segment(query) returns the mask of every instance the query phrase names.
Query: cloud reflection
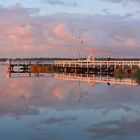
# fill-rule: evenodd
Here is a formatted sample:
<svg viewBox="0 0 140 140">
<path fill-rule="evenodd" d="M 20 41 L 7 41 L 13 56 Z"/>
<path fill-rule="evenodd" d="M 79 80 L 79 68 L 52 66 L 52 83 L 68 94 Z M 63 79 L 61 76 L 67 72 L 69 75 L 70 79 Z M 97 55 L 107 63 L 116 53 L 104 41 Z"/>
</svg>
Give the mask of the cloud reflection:
<svg viewBox="0 0 140 140">
<path fill-rule="evenodd" d="M 129 136 L 137 136 L 139 135 L 140 137 L 140 120 L 132 121 L 129 122 L 124 120 L 119 120 L 117 121 L 113 121 L 101 123 L 99 123 L 90 127 L 89 129 L 88 127 L 88 132 L 92 133 L 95 137 L 108 137 L 117 136 L 119 137 L 131 135 Z"/>
<path fill-rule="evenodd" d="M 128 137 L 130 132 L 132 131 L 131 136 L 139 135 L 139 126 L 140 122 L 139 118 L 140 112 L 140 102 L 139 104 L 140 96 L 139 92 L 140 90 L 140 86 L 114 85 L 107 86 L 106 84 L 95 83 L 93 88 L 88 82 L 84 82 L 74 81 L 68 81 L 57 79 L 50 77 L 42 77 L 12 78 L 6 79 L 1 75 L 0 82 L 0 117 L 3 118 L 7 117 L 19 119 L 16 121 L 24 122 L 26 129 L 30 129 L 44 138 L 46 135 L 50 135 L 51 139 L 54 135 L 56 136 L 60 133 L 69 131 L 73 134 L 77 133 L 80 139 L 84 140 L 83 135 L 91 135 L 95 138 L 111 137 Z M 79 102 L 78 98 L 82 96 L 82 100 Z M 59 130 L 60 126 L 61 128 L 60 132 Z M 59 139 L 62 139 L 61 135 Z"/>
<path fill-rule="evenodd" d="M 131 99 L 131 103 L 139 105 L 139 101 L 140 97 L 139 92 L 140 87 L 138 86 L 128 86 L 110 85 L 109 87 L 104 84 L 99 85 L 101 84 L 94 85 L 94 88 L 90 87 L 91 86 L 87 83 L 81 82 L 80 88 L 79 86 L 79 82 L 77 81 L 68 81 L 50 78 L 18 78 L 14 79 L 10 78 L 12 79 L 4 79 L 4 83 L 2 79 L 0 79 L 1 81 L 0 104 L 0 114 L 7 114 L 12 113 L 10 114 L 21 116 L 25 114 L 29 114 L 27 115 L 39 113 L 39 108 L 42 107 L 46 107 L 54 109 L 72 109 L 70 108 L 77 109 L 84 109 L 88 108 L 97 109 L 104 109 L 103 113 L 107 114 L 106 113 L 114 109 L 122 109 L 128 112 L 132 110 L 132 106 L 130 105 L 130 101 Z M 82 97 L 81 102 L 82 103 L 78 103 L 80 97 Z"/>
<path fill-rule="evenodd" d="M 55 116 L 51 117 L 47 119 L 37 121 L 33 122 L 32 122 L 28 125 L 33 128 L 35 128 L 39 126 L 41 127 L 41 125 L 49 125 L 62 124 L 62 125 L 69 122 L 74 122 L 79 118 L 72 116 L 73 117 L 68 116 L 70 117 L 60 117 L 62 118 L 58 117 L 53 117 Z"/>
</svg>

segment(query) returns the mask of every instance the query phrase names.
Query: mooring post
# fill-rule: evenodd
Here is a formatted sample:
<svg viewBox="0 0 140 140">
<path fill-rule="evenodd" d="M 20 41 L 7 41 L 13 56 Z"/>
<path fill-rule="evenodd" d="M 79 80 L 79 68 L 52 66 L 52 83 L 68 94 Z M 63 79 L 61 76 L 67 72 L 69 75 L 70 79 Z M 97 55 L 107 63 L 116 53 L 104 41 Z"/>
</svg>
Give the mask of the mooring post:
<svg viewBox="0 0 140 140">
<path fill-rule="evenodd" d="M 82 61 L 81 60 L 81 69 L 83 65 Z"/>
<path fill-rule="evenodd" d="M 77 73 L 77 65 L 75 60 L 75 73 Z"/>
<path fill-rule="evenodd" d="M 89 62 L 87 60 L 87 73 L 89 73 Z"/>
<path fill-rule="evenodd" d="M 11 66 L 11 60 L 6 60 L 6 64 L 7 66 Z"/>
<path fill-rule="evenodd" d="M 115 70 L 117 67 L 117 62 L 115 60 Z"/>
<path fill-rule="evenodd" d="M 29 77 L 31 77 L 31 72 L 29 72 Z"/>
<path fill-rule="evenodd" d="M 69 60 L 69 69 L 71 66 L 71 64 Z"/>
<path fill-rule="evenodd" d="M 102 62 L 100 62 L 100 73 L 102 73 Z"/>
<path fill-rule="evenodd" d="M 133 67 L 133 60 L 131 63 L 131 70 Z"/>
</svg>

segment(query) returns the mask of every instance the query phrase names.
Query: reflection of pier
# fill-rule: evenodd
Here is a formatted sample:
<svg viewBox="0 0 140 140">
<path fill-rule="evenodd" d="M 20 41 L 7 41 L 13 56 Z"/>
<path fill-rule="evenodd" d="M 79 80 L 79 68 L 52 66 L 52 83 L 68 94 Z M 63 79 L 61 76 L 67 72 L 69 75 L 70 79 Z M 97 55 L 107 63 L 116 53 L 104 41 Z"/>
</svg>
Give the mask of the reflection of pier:
<svg viewBox="0 0 140 140">
<path fill-rule="evenodd" d="M 134 69 L 140 69 L 140 59 L 134 59 L 126 60 L 127 59 L 118 60 L 120 59 L 112 60 L 109 58 L 106 60 L 89 60 L 91 61 L 84 60 L 80 60 L 74 61 L 70 60 L 60 61 L 54 61 L 54 65 L 59 68 L 61 68 L 64 70 L 62 71 L 69 72 L 91 72 L 89 71 L 96 72 L 101 72 L 99 73 L 106 72 L 112 72 L 116 69 L 125 69 L 129 70 Z"/>
<path fill-rule="evenodd" d="M 16 71 L 18 72 L 11 72 L 7 71 L 6 76 L 8 78 L 22 78 L 33 77 L 31 78 L 36 77 L 53 77 L 54 76 L 53 73 L 33 73 L 25 71 L 20 72 Z"/>
<path fill-rule="evenodd" d="M 137 81 L 130 78 L 118 79 L 114 78 L 116 77 L 111 77 L 107 75 L 101 76 L 103 75 L 98 76 L 100 75 L 86 74 L 79 74 L 63 73 L 55 73 L 54 76 L 55 78 L 60 79 L 66 80 L 79 81 L 84 81 L 88 82 L 93 85 L 93 84 L 98 83 L 105 83 L 109 85 L 112 84 L 128 85 L 138 85 Z"/>
<path fill-rule="evenodd" d="M 7 77 L 10 78 L 14 78 L 18 77 L 16 78 L 25 77 L 53 77 L 59 79 L 65 80 L 78 81 L 83 81 L 88 82 L 92 85 L 96 83 L 105 83 L 109 85 L 112 84 L 130 85 L 138 85 L 137 81 L 133 79 L 129 78 L 126 78 L 118 79 L 114 77 L 112 77 L 108 75 L 103 75 L 89 74 L 85 74 L 69 73 L 31 73 L 26 71 L 18 72 L 9 72 L 8 70 L 7 75 Z"/>
</svg>

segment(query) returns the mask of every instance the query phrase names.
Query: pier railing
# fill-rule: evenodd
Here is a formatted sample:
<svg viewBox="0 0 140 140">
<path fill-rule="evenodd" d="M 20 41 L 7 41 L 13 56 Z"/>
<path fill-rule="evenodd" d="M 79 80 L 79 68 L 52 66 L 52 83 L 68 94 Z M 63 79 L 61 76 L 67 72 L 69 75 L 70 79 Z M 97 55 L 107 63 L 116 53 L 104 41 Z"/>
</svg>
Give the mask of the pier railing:
<svg viewBox="0 0 140 140">
<path fill-rule="evenodd" d="M 93 60 L 89 61 L 85 60 L 78 60 L 74 61 L 70 60 L 67 61 L 67 60 L 63 61 L 54 61 L 54 65 L 58 67 L 64 67 L 62 68 L 66 67 L 83 68 L 91 68 L 100 67 L 100 68 L 104 66 L 107 68 L 110 68 L 108 67 L 113 66 L 115 68 L 117 68 L 119 66 L 123 67 L 121 68 L 129 67 L 131 68 L 136 67 L 140 69 L 140 60 Z"/>
</svg>

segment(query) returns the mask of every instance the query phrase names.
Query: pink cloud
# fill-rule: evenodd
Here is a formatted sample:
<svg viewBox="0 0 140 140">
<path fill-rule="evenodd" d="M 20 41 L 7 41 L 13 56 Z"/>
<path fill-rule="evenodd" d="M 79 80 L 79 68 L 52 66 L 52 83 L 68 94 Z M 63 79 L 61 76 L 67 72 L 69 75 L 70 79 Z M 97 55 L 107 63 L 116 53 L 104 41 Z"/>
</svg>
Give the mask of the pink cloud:
<svg viewBox="0 0 140 140">
<path fill-rule="evenodd" d="M 137 45 L 137 40 L 135 38 L 131 38 L 127 37 L 129 38 L 125 38 L 121 36 L 116 35 L 118 36 L 114 36 L 116 37 L 112 39 L 114 40 L 112 40 L 114 44 L 118 45 L 116 46 L 124 45 L 124 47 L 137 47 L 138 43 Z"/>
<path fill-rule="evenodd" d="M 70 32 L 64 23 L 60 23 L 62 24 L 58 24 L 55 28 L 54 26 L 53 32 L 56 36 L 57 37 L 60 39 L 67 40 L 65 41 L 71 40 L 72 42 L 73 36 L 71 32 L 70 34 Z"/>
<path fill-rule="evenodd" d="M 126 39 L 126 43 L 125 41 L 126 45 L 126 46 L 131 47 L 137 47 L 137 40 L 133 38 L 130 38 Z"/>
<path fill-rule="evenodd" d="M 14 7 L 0 10 L 0 20 L 1 18 L 0 27 L 0 38 L 1 40 L 0 45 L 0 52 L 1 57 L 74 57 L 77 52 L 80 43 L 77 41 L 77 37 L 80 36 L 84 42 L 80 49 L 82 57 L 86 57 L 89 52 L 84 48 L 95 48 L 98 50 L 105 50 L 104 53 L 99 51 L 97 52 L 97 56 L 101 57 L 102 56 L 117 56 L 123 55 L 121 56 L 126 56 L 132 53 L 133 47 L 136 48 L 132 55 L 136 56 L 140 50 L 139 45 L 140 42 L 139 39 L 140 34 L 137 29 L 139 26 L 139 22 L 135 20 L 135 25 L 128 21 L 123 19 L 127 17 L 124 17 L 116 15 L 100 15 L 86 16 L 71 14 L 60 14 L 50 15 L 45 17 L 39 16 L 31 16 L 29 10 L 22 7 L 19 5 Z M 117 54 L 120 49 L 122 53 Z"/>
</svg>

